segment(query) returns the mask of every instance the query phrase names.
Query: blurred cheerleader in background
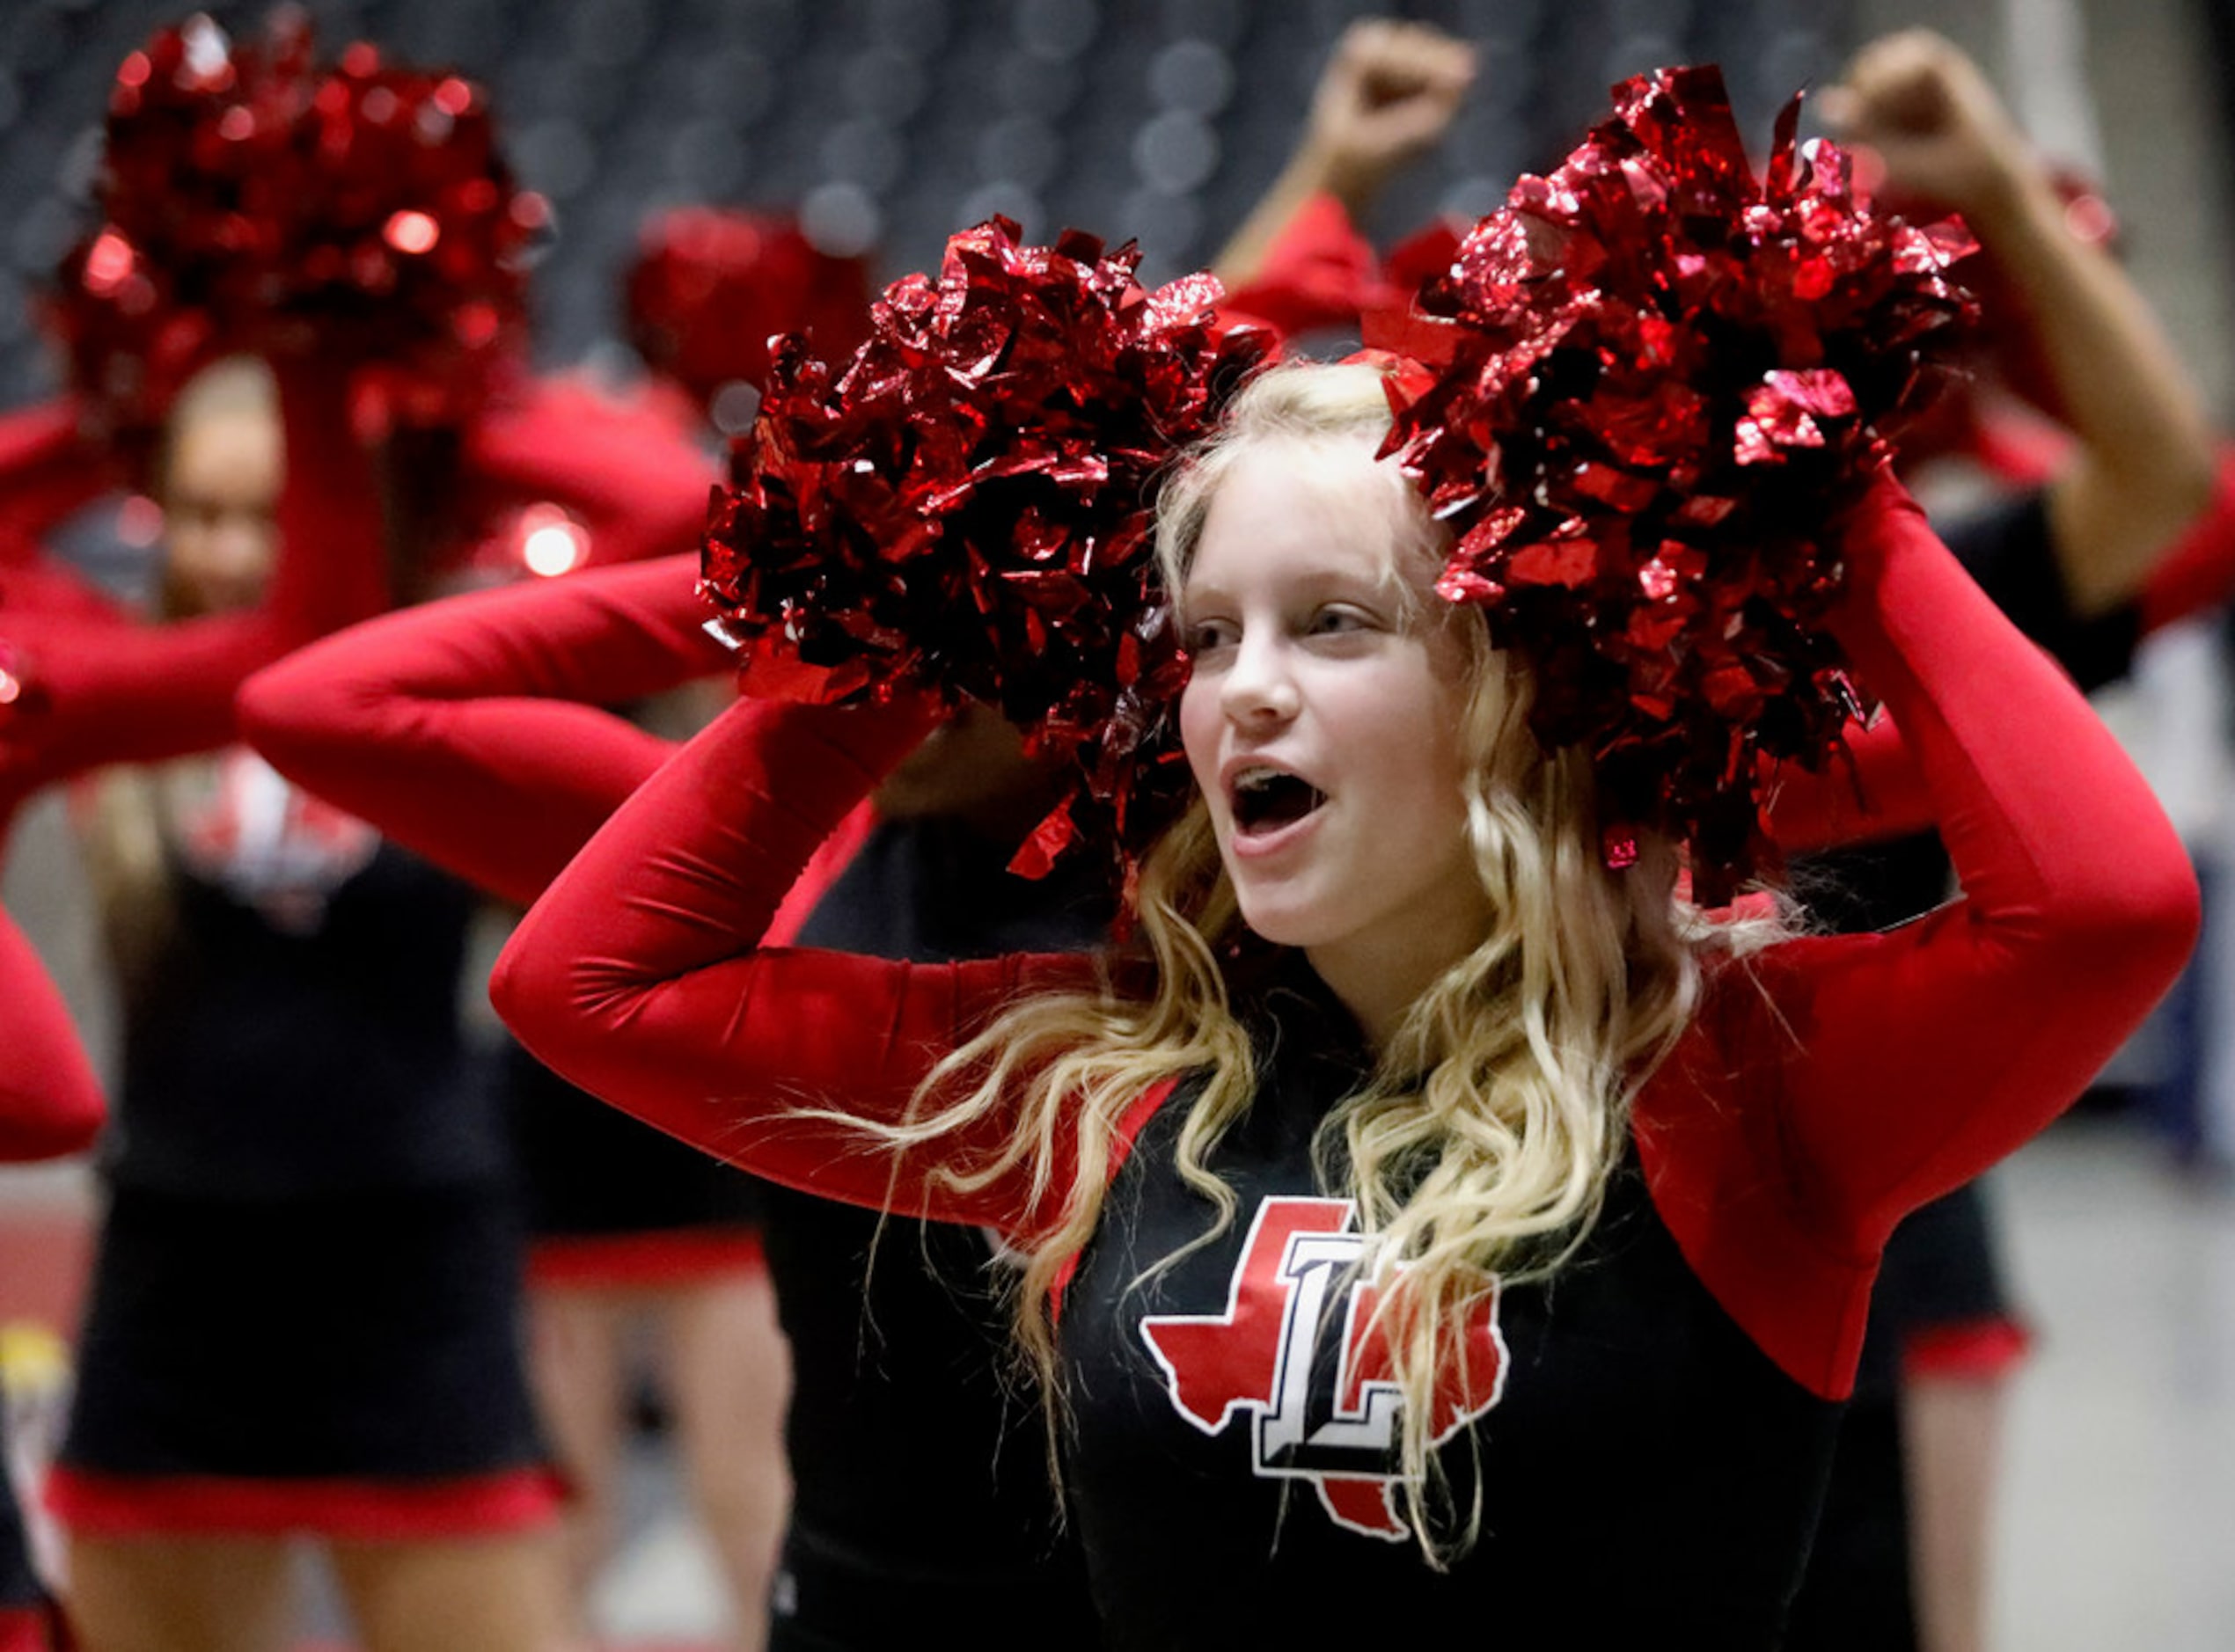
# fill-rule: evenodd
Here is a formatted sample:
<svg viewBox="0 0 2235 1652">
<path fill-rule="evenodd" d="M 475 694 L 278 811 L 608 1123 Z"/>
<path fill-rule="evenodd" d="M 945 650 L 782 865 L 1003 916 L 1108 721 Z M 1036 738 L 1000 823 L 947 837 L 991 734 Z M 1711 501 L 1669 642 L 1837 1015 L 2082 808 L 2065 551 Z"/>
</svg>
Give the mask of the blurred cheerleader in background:
<svg viewBox="0 0 2235 1652">
<path fill-rule="evenodd" d="M 1966 366 L 1903 445 L 1899 462 L 1927 493 L 1988 493 L 1950 516 L 1948 543 L 1987 596 L 2089 692 L 2126 676 L 2143 637 L 2235 588 L 2235 537 L 2213 503 L 2214 441 L 2201 395 L 2149 305 L 2112 256 L 2102 203 L 2069 198 L 1974 63 L 1938 35 L 1915 30 L 1871 43 L 1821 101 L 1828 121 L 1865 148 L 1885 199 L 1909 211 L 1960 214 L 1981 245 L 1957 270 L 1982 292 L 1982 328 Z M 1985 1188 L 1972 1183 L 1915 1213 L 1888 1244 L 1853 1403 L 1843 1422 L 1826 1511 L 1791 1633 L 1794 1652 L 1917 1647 L 1927 1652 L 1975 1652 L 1987 1644 L 1991 1518 L 2008 1386 L 2028 1339 L 2002 1276 Z M 1950 898 L 1955 879 L 1939 835 L 1929 830 L 1805 863 L 1797 877 L 1818 918 L 1840 930 L 1881 931 L 1914 919 Z"/>
<path fill-rule="evenodd" d="M 71 255 L 55 313 L 82 389 L 48 423 L 91 427 L 103 450 L 143 459 L 166 523 L 157 627 L 10 604 L 0 631 L 19 669 L 6 773 L 18 789 L 97 764 L 217 749 L 210 758 L 115 775 L 100 786 L 88 841 L 124 988 L 127 1049 L 117 1123 L 102 1159 L 111 1194 L 84 1335 L 79 1392 L 50 1499 L 70 1535 L 70 1610 L 89 1647 L 256 1648 L 286 1634 L 294 1537 L 322 1539 L 368 1646 L 553 1648 L 569 1637 L 553 1528 L 561 1489 L 546 1460 L 519 1359 L 519 1239 L 506 1150 L 457 1012 L 470 894 L 284 782 L 231 739 L 232 693 L 245 672 L 340 622 L 488 573 L 484 545 L 548 553 L 524 529 L 558 527 L 570 561 L 667 549 L 694 533 L 706 471 L 687 443 L 519 375 L 524 254 L 544 216 L 497 157 L 482 94 L 461 79 L 392 68 L 363 45 L 322 72 L 298 33 L 238 51 L 199 20 L 127 61 L 113 99 L 100 230 Z M 25 444 L 18 527 L 59 499 L 49 454 Z M 207 362 L 245 347 L 267 358 Z"/>
<path fill-rule="evenodd" d="M 641 1349 L 673 1429 L 685 1489 L 721 1568 L 735 1644 L 760 1646 L 789 1495 L 782 1434 L 790 1367 L 762 1248 L 760 1187 L 751 1179 L 648 1129 L 557 1078 L 508 1039 L 495 1080 L 521 1173 L 530 1239 L 531 1378 L 575 1498 L 569 1510 L 572 1577 L 583 1602 L 613 1544 Z M 834 350 L 850 348 L 866 321 L 868 274 L 861 260 L 824 256 L 787 218 L 690 207 L 648 222 L 625 286 L 627 332 L 650 371 L 640 406 L 692 440 L 741 395 L 750 398 L 766 376 L 770 335 L 803 331 Z M 687 620 L 675 671 L 665 680 L 597 691 L 598 705 L 669 705 L 697 724 L 702 701 L 683 691 L 691 680 L 721 670 L 720 653 L 695 645 Z M 339 794 L 374 821 L 389 818 L 386 788 L 344 781 Z M 693 513 L 677 545 L 695 542 L 705 496 L 704 483 L 667 495 Z M 556 590 L 514 599 L 536 611 L 573 600 Z M 375 713 L 375 683 L 360 679 L 353 714 Z M 433 684 L 389 680 L 384 698 L 432 691 Z M 524 902 L 541 888 L 506 882 L 491 892 Z M 633 559 L 605 554 L 593 534 L 588 562 Z M 455 830 L 469 835 L 487 827 L 461 817 Z M 673 581 L 686 600 L 691 576 L 678 568 Z M 835 1385 L 817 1372 L 817 1394 L 830 1395 Z M 438 843 L 419 845 L 453 866 Z"/>
</svg>

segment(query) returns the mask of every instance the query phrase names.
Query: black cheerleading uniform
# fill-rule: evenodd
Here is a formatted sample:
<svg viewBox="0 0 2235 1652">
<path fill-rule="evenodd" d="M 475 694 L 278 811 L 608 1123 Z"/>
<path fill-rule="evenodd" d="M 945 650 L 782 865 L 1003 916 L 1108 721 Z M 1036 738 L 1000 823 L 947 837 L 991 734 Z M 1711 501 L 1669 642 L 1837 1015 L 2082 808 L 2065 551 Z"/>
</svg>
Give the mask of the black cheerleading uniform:
<svg viewBox="0 0 2235 1652">
<path fill-rule="evenodd" d="M 1096 1634 L 1077 1544 L 1058 1531 L 1038 1401 L 1004 1382 L 1007 1333 L 995 1252 L 976 1226 L 880 1223 L 872 1212 L 757 1183 L 767 1265 L 793 1353 L 794 1393 L 786 1426 L 794 1500 L 771 1613 L 773 1645 L 794 1652 L 879 1648 L 920 1638 L 927 1625 L 965 1625 L 973 1644 L 991 1648 L 1092 1646 Z M 243 695 L 243 719 L 259 746 L 291 773 L 504 899 L 530 902 L 605 818 L 671 753 L 668 744 L 599 708 L 669 689 L 729 663 L 702 631 L 695 555 L 434 604 L 335 638 L 264 674 Z M 953 822 L 873 822 L 857 811 L 788 894 L 784 932 L 894 958 L 946 961 L 1028 947 L 1077 950 L 1101 940 L 1107 910 L 1067 868 L 1036 884 L 1007 874 L 1006 854 Z M 697 1158 L 707 1174 L 745 1181 L 738 1172 L 597 1104 L 618 1129 Z M 628 1202 L 591 1187 L 578 1209 Z"/>
<path fill-rule="evenodd" d="M 1897 1227 L 1883 1260 L 1851 1407 L 1843 1420 L 1816 1546 L 1793 1613 L 1789 1645 L 1798 1652 L 1889 1652 L 1916 1644 L 1900 1392 L 1904 1361 L 1921 1347 L 1960 1345 L 2004 1364 L 2025 1346 L 2003 1278 L 1986 1188 L 1973 1181 L 1913 1213 Z M 2143 628 L 2139 607 L 2130 603 L 2094 617 L 2076 613 L 2054 552 L 2045 492 L 2035 491 L 1985 510 L 1952 528 L 1946 539 L 1960 563 L 2018 629 L 2055 657 L 2084 691 L 2092 691 L 2127 675 Z M 1814 856 L 1796 867 L 1795 880 L 1814 918 L 1840 933 L 1882 931 L 1915 919 L 1948 899 L 1953 869 L 1938 832 L 1929 831 Z"/>
<path fill-rule="evenodd" d="M 615 1117 L 611 1109 L 558 1078 L 508 1040 L 489 1069 L 518 1176 L 529 1243 L 530 1282 L 539 1286 L 622 1287 L 688 1283 L 758 1265 L 758 1188 L 751 1180 Z M 705 495 L 715 471 L 678 419 L 643 398 L 623 403 L 574 380 L 544 378 L 473 428 L 466 457 L 486 515 L 524 499 L 563 503 L 581 531 L 583 563 L 598 567 L 663 557 L 694 547 L 703 526 Z M 507 552 L 497 562 L 517 576 L 518 546 L 507 540 L 477 552 Z"/>
<path fill-rule="evenodd" d="M 48 533 L 113 482 L 98 449 L 80 438 L 78 409 L 67 400 L 0 416 L 0 835 L 28 793 L 100 763 L 159 760 L 222 742 L 231 727 L 231 698 L 243 676 L 297 643 L 376 609 L 385 596 L 378 534 L 365 530 L 319 534 L 324 557 L 304 552 L 306 515 L 333 504 L 346 523 L 372 522 L 338 398 L 297 376 L 282 397 L 290 477 L 279 507 L 283 542 L 268 601 L 258 609 L 164 626 L 138 625 L 43 552 Z M 102 1100 L 62 1001 L 13 927 L 0 917 L 0 976 L 6 986 L 0 1018 L 0 1159 L 47 1158 L 87 1145 L 101 1116 Z M 10 1488 L 0 1486 L 0 1652 L 28 1652 L 68 1643 L 39 1589 Z"/>
<path fill-rule="evenodd" d="M 2149 789 L 2067 683 L 1991 611 L 1896 489 L 1878 491 L 1843 525 L 1851 586 L 1830 624 L 1894 715 L 1935 802 L 1968 898 L 1893 935 L 1797 938 L 1746 957 L 1706 956 L 1697 1009 L 1636 1093 L 1628 1133 L 1653 1221 L 1616 1180 L 1612 1224 L 1586 1262 L 1532 1290 L 1490 1290 L 1469 1308 L 1444 1360 L 1433 1434 L 1498 1433 L 1503 1407 L 1532 1422 L 1526 1436 L 1484 1443 L 1499 1522 L 1463 1564 L 1475 1589 L 1445 1583 L 1392 1527 L 1395 1465 L 1348 1454 L 1389 1436 L 1386 1352 L 1351 1280 L 1351 1317 L 1314 1336 L 1320 1292 L 1359 1252 L 1340 1201 L 1318 1193 L 1277 1120 L 1265 1121 L 1273 1186 L 1241 1209 L 1230 1252 L 1149 1307 L 1125 1255 L 1203 1229 L 1174 1219 L 1156 1133 L 1174 1085 L 1154 1085 L 1117 1122 L 1109 1151 L 1081 1125 L 1086 1173 L 1107 1175 L 1097 1232 L 1064 1296 L 1059 1341 L 1080 1475 L 1074 1515 L 1114 1644 L 1230 1646 L 1235 1623 L 1292 1627 L 1310 1643 L 1355 1645 L 1357 1626 L 1410 1628 L 1441 1604 L 1482 1637 L 1555 1620 L 1566 1644 L 1704 1643 L 1739 1652 L 1776 1644 L 1833 1413 L 1850 1387 L 1879 1254 L 1896 1220 L 2020 1144 L 2065 1106 L 2172 981 L 2195 940 L 2195 878 Z M 552 884 L 514 934 L 490 983 L 497 1011 L 544 1060 L 619 1107 L 773 1181 L 906 1216 L 996 1226 L 1015 1244 L 1042 1244 L 1071 1213 L 1071 1134 L 1059 1125 L 1048 1156 L 1000 1159 L 1022 1121 L 997 1102 L 935 1138 L 878 1152 L 812 1102 L 888 1125 L 906 1117 L 933 1064 L 1021 997 L 1068 990 L 1108 1003 L 1151 990 L 1134 963 L 1035 954 L 927 966 L 763 942 L 819 841 L 927 728 L 922 707 L 847 712 L 741 704 L 647 779 Z M 1153 1395 L 1132 1356 L 1096 1356 L 1129 1327 L 1169 1377 L 1155 1438 L 1125 1433 L 1127 1399 Z M 1258 1462 L 1312 1477 L 1283 1512 L 1263 1501 Z M 1602 1436 L 1652 1458 L 1652 1484 L 1598 1451 Z M 1631 1293 L 1655 1298 L 1639 1341 L 1621 1325 Z M 1680 1577 L 1659 1556 L 1675 1546 L 1711 1570 Z M 1177 1582 L 1211 1597 L 1152 1597 L 1143 1580 Z M 1210 1530 L 1192 1519 L 1198 1505 L 1244 1511 Z M 1215 1544 L 1214 1565 L 1176 1552 L 1183 1540 Z M 1296 1605 L 1355 1592 L 1374 1604 Z"/>
<path fill-rule="evenodd" d="M 896 1224 L 879 1244 L 876 1213 L 772 1185 L 765 1187 L 765 1241 L 780 1319 L 792 1345 L 795 1385 L 785 1436 L 796 1488 L 772 1615 L 775 1652 L 901 1645 L 936 1622 L 964 1626 L 977 1646 L 1090 1648 L 1096 1641 L 1077 1539 L 1058 1530 L 1040 1405 L 1024 1385 L 1004 1381 L 1010 1337 L 997 1252 L 988 1234 L 968 1225 Z M 1007 872 L 1008 851 L 955 822 L 924 820 L 879 823 L 813 906 L 797 934 L 798 944 L 926 962 L 1094 947 L 1107 934 L 1108 906 L 1074 861 L 1037 883 Z"/>
<path fill-rule="evenodd" d="M 471 893 L 233 749 L 214 760 L 212 794 L 188 805 L 169 844 L 170 896 L 164 944 L 127 990 L 124 1079 L 101 1162 L 108 1189 L 70 1422 L 49 1492 L 58 1515 L 85 1531 L 293 1531 L 371 1539 L 502 1530 L 546 1517 L 556 1504 L 517 1353 L 518 1240 L 503 1147 L 456 1012 Z"/>
<path fill-rule="evenodd" d="M 1365 1368 L 1350 1269 L 1362 1252 L 1347 1201 L 1325 1197 L 1311 1170 L 1314 1128 L 1367 1073 L 1364 1041 L 1341 1004 L 1297 961 L 1239 1004 L 1259 1054 L 1260 1094 L 1209 1161 L 1241 1199 L 1242 1216 L 1226 1234 L 1135 1285 L 1136 1278 L 1209 1230 L 1213 1209 L 1174 1168 L 1190 1088 L 1183 1085 L 1139 1129 L 1061 1305 L 1064 1370 L 1078 1429 L 1066 1471 L 1110 1648 L 1370 1645 L 1389 1635 L 1583 1648 L 1773 1646 L 1805 1553 L 1841 1407 L 1779 1370 L 1703 1286 L 1654 1207 L 1633 1152 L 1624 1158 L 1586 1246 L 1548 1283 L 1504 1287 L 1447 1417 L 1455 1436 L 1440 1457 L 1457 1509 L 1480 1496 L 1480 1541 L 1444 1572 L 1427 1568 L 1392 1499 L 1395 1393 Z M 1572 1578 L 1582 1589 L 1546 1589 L 1546 1577 Z M 1126 1533 L 1156 1531 L 1153 1548 Z"/>
<path fill-rule="evenodd" d="M 275 1530 L 305 1523 L 373 1536 L 493 1528 L 547 1515 L 555 1489 L 531 1443 L 532 1468 L 517 1468 L 528 1407 L 510 1338 L 517 1237 L 490 1170 L 497 1137 L 446 1103 L 455 1080 L 434 1073 L 461 1056 L 454 1036 L 416 1038 L 451 1013 L 457 949 L 444 941 L 416 962 L 402 956 L 424 903 L 351 895 L 356 935 L 406 971 L 431 970 L 420 989 L 365 976 L 369 1012 L 335 989 L 296 926 L 333 888 L 275 889 L 275 939 L 260 952 L 224 907 L 258 902 L 178 866 L 175 941 L 216 943 L 189 964 L 254 962 L 262 980 L 158 982 L 150 1020 L 133 1027 L 135 1072 L 166 1068 L 183 1093 L 133 1097 L 112 1147 L 113 1192 L 89 1330 L 101 1350 L 82 1376 L 71 1436 L 85 1466 L 65 1464 L 51 1484 L 57 1509 L 87 1530 Z M 304 642 L 387 605 L 389 567 L 371 473 L 350 427 L 347 378 L 307 360 L 277 364 L 287 465 L 276 512 L 280 548 L 267 600 L 259 608 L 155 626 L 123 623 L 25 559 L 45 529 L 102 482 L 66 403 L 0 420 L 0 664 L 12 703 L 0 721 L 0 814 L 27 791 L 103 764 L 159 762 L 231 739 L 234 695 L 244 676 Z M 484 423 L 468 469 L 495 484 L 538 484 L 554 447 L 525 414 Z M 619 444 L 603 429 L 582 446 L 605 462 L 581 508 L 594 526 L 659 471 L 643 444 Z M 209 989 L 238 1050 L 197 1033 L 178 995 L 186 985 Z M 216 1419 L 269 1400 L 270 1443 L 296 1440 L 276 1456 Z M 381 1373 L 422 1381 L 413 1403 L 445 1421 L 415 1429 Z M 315 1344 L 326 1366 L 271 1391 L 288 1361 Z M 686 531 L 687 510 L 646 524 L 645 549 Z M 351 1051 L 293 1014 L 339 1012 L 329 1031 L 368 1039 Z M 362 872 L 368 889 L 386 890 L 397 858 L 385 852 Z M 260 1318 L 239 1285 L 260 1278 L 271 1287 Z M 146 1432 L 165 1414 L 184 1430 L 175 1442 Z M 404 1475 L 371 1488 L 352 1477 L 361 1469 Z M 394 1049 L 380 1042 L 399 1019 L 407 1036 Z M 288 1227 L 234 1221 L 250 1209 Z M 439 902 L 454 939 L 455 890 Z M 448 1472 L 463 1458 L 502 1466 Z M 270 1066 L 242 1084 L 249 1057 Z"/>
<path fill-rule="evenodd" d="M 530 1278 L 536 1285 L 592 1287 L 676 1284 L 756 1265 L 759 1254 L 762 1189 L 751 1178 L 639 1126 L 562 1080 L 508 1039 L 495 1058 L 493 1082 L 517 1166 L 529 1244 Z"/>
</svg>

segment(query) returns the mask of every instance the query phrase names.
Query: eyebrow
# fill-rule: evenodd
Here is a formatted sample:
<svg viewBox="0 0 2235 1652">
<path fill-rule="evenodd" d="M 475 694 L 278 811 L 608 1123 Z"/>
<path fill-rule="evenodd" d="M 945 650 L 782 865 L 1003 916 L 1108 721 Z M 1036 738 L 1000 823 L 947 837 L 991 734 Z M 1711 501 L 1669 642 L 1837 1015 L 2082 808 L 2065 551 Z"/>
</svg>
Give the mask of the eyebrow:
<svg viewBox="0 0 2235 1652">
<path fill-rule="evenodd" d="M 1384 559 L 1380 567 L 1369 574 L 1345 564 L 1316 560 L 1284 577 L 1286 583 L 1308 594 L 1316 594 L 1330 587 L 1367 591 L 1411 604 L 1413 594 L 1395 557 Z M 1191 571 L 1175 598 L 1175 609 L 1183 611 L 1198 591 L 1207 591 L 1217 596 L 1231 596 L 1227 588 L 1215 581 L 1200 579 Z"/>
</svg>

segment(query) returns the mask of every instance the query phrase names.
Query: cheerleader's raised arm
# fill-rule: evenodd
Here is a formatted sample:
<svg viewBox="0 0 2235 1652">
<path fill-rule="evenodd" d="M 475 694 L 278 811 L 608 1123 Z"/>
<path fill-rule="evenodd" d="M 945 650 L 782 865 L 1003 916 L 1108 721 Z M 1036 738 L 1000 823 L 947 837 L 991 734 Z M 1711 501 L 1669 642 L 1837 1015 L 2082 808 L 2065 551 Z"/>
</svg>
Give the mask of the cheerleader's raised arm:
<svg viewBox="0 0 2235 1652">
<path fill-rule="evenodd" d="M 105 1117 L 105 1101 L 61 996 L 31 945 L 4 912 L 0 912 L 0 1162 L 35 1161 L 77 1151 L 90 1144 Z M 62 607 L 90 618 L 103 608 L 71 578 L 41 569 L 28 574 L 48 601 L 25 601 L 23 560 L 36 558 L 44 530 L 99 493 L 105 479 L 79 435 L 76 405 L 62 398 L 0 415 L 0 590 L 17 612 L 0 611 L 0 627 L 22 617 L 21 610 Z M 0 731 L 0 775 L 12 768 Z"/>
<path fill-rule="evenodd" d="M 2199 919 L 2197 888 L 2185 852 L 2139 773 L 2060 669 L 2012 628 L 1954 562 L 1905 493 L 1880 483 L 1844 529 L 1853 583 L 1833 623 L 1866 681 L 1884 698 L 1921 772 L 1965 896 L 1916 923 L 1883 934 L 1794 939 L 1753 961 L 1762 991 L 1725 971 L 1695 1027 L 1711 1057 L 1690 1036 L 1639 1098 L 1638 1134 L 1662 1213 L 1719 1301 L 1788 1371 L 1823 1393 L 1843 1393 L 1850 1379 L 1877 1253 L 1899 1217 L 1975 1175 L 2026 1140 L 2070 1103 L 2171 983 L 2191 951 Z M 1745 1115 L 1717 1112 L 1714 1065 L 1748 1076 Z"/>
<path fill-rule="evenodd" d="M 0 567 L 12 566 L 36 557 L 45 535 L 73 512 L 96 499 L 114 481 L 99 450 L 80 434 L 80 410 L 74 398 L 62 397 L 0 414 Z"/>
<path fill-rule="evenodd" d="M 233 733 L 233 698 L 246 675 L 326 632 L 381 610 L 389 599 L 385 549 L 370 463 L 349 426 L 346 375 L 304 362 L 285 364 L 278 372 L 287 470 L 275 515 L 279 549 L 269 594 L 253 610 L 155 625 L 121 625 L 61 615 L 0 613 L 0 635 L 23 663 L 26 695 L 7 728 L 6 781 L 18 794 L 102 764 L 158 761 L 224 743 Z"/>
<path fill-rule="evenodd" d="M 705 520 L 707 498 L 716 468 L 670 420 L 647 408 L 617 405 L 582 384 L 538 380 L 516 401 L 494 406 L 468 429 L 464 462 L 475 481 L 501 499 L 551 499 L 579 513 L 590 536 L 587 559 L 595 566 L 636 561 L 695 549 Z"/>
<path fill-rule="evenodd" d="M 452 599 L 362 625 L 292 656 L 252 678 L 239 697 L 242 733 L 284 774 L 493 894 L 531 903 L 614 809 L 675 748 L 605 709 L 724 670 L 729 656 L 703 632 L 695 553 Z"/>
<path fill-rule="evenodd" d="M 0 1163 L 35 1161 L 73 1153 L 89 1145 L 104 1119 L 105 1107 L 99 1086 L 77 1035 L 66 1006 L 32 947 L 4 912 L 0 912 Z"/>
<path fill-rule="evenodd" d="M 822 1106 L 888 1122 L 900 1119 L 930 1068 L 1017 998 L 1042 989 L 1091 985 L 1096 965 L 1075 956 L 1018 956 L 955 965 L 906 965 L 834 953 L 757 947 L 810 859 L 887 771 L 924 739 L 934 720 L 921 704 L 847 710 L 745 702 L 730 708 L 641 787 L 554 882 L 516 931 L 491 979 L 491 1002 L 523 1043 L 553 1070 L 639 1118 L 767 1179 L 846 1202 L 1015 1232 L 1033 1219 L 1022 1174 L 962 1198 L 934 1187 L 934 1170 L 1003 1144 L 1008 1120 L 895 1159 L 845 1124 L 802 1115 Z"/>
<path fill-rule="evenodd" d="M 928 1066 L 1030 977 L 1078 981 L 1090 968 L 1074 958 L 920 969 L 832 954 L 755 950 L 818 849 L 846 823 L 879 775 L 916 745 L 931 723 L 922 708 L 844 711 L 744 701 L 662 767 L 671 748 L 600 708 L 722 669 L 729 656 L 702 633 L 692 559 L 674 558 L 447 602 L 357 627 L 258 675 L 241 694 L 244 732 L 285 773 L 495 894 L 536 901 L 492 981 L 492 998 L 529 1049 L 563 1076 L 709 1152 L 823 1194 L 878 1205 L 888 1191 L 884 1161 L 841 1126 L 803 1127 L 790 1115 L 817 1098 L 898 1116 Z M 1019 1219 L 1004 1195 L 989 1195 L 956 1216 L 1000 1225 Z M 763 1133 L 749 1128 L 757 1115 L 788 1122 Z M 821 1178 L 834 1165 L 854 1173 L 834 1187 Z"/>
</svg>

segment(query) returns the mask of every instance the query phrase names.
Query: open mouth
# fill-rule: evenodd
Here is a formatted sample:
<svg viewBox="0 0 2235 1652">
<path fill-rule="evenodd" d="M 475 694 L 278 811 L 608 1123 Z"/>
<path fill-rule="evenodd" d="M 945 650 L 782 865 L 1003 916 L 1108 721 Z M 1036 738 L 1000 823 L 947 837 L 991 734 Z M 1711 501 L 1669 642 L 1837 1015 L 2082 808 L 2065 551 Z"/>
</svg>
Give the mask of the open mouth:
<svg viewBox="0 0 2235 1652">
<path fill-rule="evenodd" d="M 1268 833 L 1303 819 L 1327 801 L 1325 794 L 1297 775 L 1271 768 L 1254 768 L 1242 771 L 1232 782 L 1231 809 L 1237 831 L 1245 834 Z"/>
</svg>

